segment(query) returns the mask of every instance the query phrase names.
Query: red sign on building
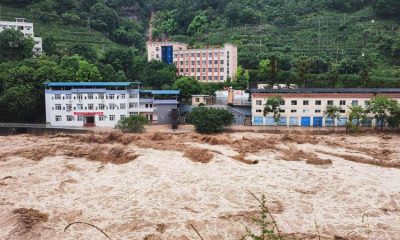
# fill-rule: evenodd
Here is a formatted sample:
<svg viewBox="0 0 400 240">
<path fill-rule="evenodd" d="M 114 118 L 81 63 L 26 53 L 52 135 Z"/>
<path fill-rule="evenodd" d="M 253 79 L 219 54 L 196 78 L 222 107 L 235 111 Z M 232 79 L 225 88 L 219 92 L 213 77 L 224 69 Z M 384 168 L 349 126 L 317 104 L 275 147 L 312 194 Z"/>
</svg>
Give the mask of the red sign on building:
<svg viewBox="0 0 400 240">
<path fill-rule="evenodd" d="M 101 116 L 105 114 L 102 112 L 74 112 L 74 115 L 79 116 L 92 116 L 99 115 Z"/>
</svg>

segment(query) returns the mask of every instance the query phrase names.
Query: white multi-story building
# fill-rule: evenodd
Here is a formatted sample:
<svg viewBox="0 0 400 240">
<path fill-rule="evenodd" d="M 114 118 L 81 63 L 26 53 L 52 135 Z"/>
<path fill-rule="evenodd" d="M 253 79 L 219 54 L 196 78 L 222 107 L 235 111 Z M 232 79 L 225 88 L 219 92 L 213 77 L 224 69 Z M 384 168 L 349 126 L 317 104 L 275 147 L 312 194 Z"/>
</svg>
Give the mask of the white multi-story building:
<svg viewBox="0 0 400 240">
<path fill-rule="evenodd" d="M 170 123 L 171 120 L 169 116 L 170 110 L 178 108 L 178 99 L 179 91 L 175 90 L 144 90 L 140 89 L 140 83 L 136 82 L 53 82 L 51 83 L 45 83 L 46 120 L 47 124 L 54 126 L 75 127 L 91 127 L 95 126 L 104 127 L 114 127 L 120 119 L 123 119 L 128 116 L 140 114 L 146 116 L 150 122 L 157 123 Z"/>
<path fill-rule="evenodd" d="M 17 18 L 15 19 L 16 21 L 15 22 L 7 21 L 0 21 L 0 32 L 1 32 L 6 29 L 14 29 L 19 31 L 23 33 L 25 37 L 31 37 L 34 41 L 34 45 L 33 52 L 36 54 L 41 54 L 42 52 L 42 38 L 34 36 L 33 25 L 33 23 L 25 22 L 25 18 Z"/>
<path fill-rule="evenodd" d="M 285 100 L 281 107 L 281 118 L 278 124 L 282 126 L 293 126 L 316 127 L 331 126 L 335 123 L 335 126 L 345 126 L 349 120 L 350 106 L 363 106 L 365 109 L 369 104 L 372 98 L 379 95 L 384 95 L 394 99 L 400 102 L 400 89 L 319 89 L 311 88 L 307 89 L 251 89 L 252 111 L 252 121 L 253 125 L 261 125 L 274 126 L 275 122 L 271 113 L 264 116 L 263 111 L 268 98 L 274 96 L 280 96 Z M 331 119 L 324 116 L 324 112 L 329 104 L 341 107 L 340 117 L 333 122 Z M 362 126 L 375 126 L 379 124 L 371 115 L 369 118 L 362 122 Z"/>
<path fill-rule="evenodd" d="M 178 71 L 178 75 L 192 77 L 202 82 L 209 82 L 213 83 L 224 82 L 230 79 L 234 79 L 237 67 L 237 47 L 231 44 L 225 44 L 224 47 L 218 48 L 189 49 L 187 44 L 172 42 L 155 42 L 147 41 L 148 61 L 155 60 L 163 61 L 168 64 L 175 64 Z"/>
</svg>

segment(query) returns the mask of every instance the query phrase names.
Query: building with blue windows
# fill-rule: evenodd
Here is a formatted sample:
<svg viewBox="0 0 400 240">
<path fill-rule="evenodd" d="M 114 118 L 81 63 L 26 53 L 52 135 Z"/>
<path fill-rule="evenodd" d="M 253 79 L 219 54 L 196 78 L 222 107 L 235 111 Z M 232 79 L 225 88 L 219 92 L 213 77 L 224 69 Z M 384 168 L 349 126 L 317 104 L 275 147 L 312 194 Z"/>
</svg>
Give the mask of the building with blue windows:
<svg viewBox="0 0 400 240">
<path fill-rule="evenodd" d="M 153 123 L 165 124 L 171 123 L 170 112 L 174 109 L 178 109 L 179 104 L 178 99 L 180 92 L 179 90 L 145 90 L 141 89 L 141 83 L 137 82 L 51 82 L 45 84 L 46 122 L 53 126 L 82 127 L 92 127 L 96 126 L 103 127 L 114 127 L 120 119 L 139 114 L 146 116 L 149 121 Z"/>
<path fill-rule="evenodd" d="M 349 120 L 350 106 L 362 106 L 365 110 L 373 97 L 383 95 L 389 97 L 400 102 L 400 89 L 396 88 L 339 88 L 335 89 L 331 88 L 300 88 L 298 89 L 251 89 L 252 126 L 276 126 L 272 113 L 264 115 L 263 111 L 268 98 L 274 96 L 281 96 L 284 101 L 281 106 L 281 118 L 277 125 L 284 126 L 320 127 L 331 126 L 346 126 Z M 341 107 L 339 118 L 334 120 L 326 117 L 323 113 L 330 104 Z M 359 120 L 362 126 L 370 127 L 380 125 L 371 114 L 365 120 Z"/>
</svg>

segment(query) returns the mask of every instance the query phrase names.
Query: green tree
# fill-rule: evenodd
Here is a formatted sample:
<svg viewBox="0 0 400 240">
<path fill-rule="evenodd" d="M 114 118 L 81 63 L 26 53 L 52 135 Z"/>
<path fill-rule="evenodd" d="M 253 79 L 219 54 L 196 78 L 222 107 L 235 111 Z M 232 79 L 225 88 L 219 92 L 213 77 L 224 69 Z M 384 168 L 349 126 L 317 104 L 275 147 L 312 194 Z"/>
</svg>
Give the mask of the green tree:
<svg viewBox="0 0 400 240">
<path fill-rule="evenodd" d="M 11 60 L 13 61 L 31 57 L 33 53 L 32 50 L 33 50 L 34 42 L 32 38 L 26 37 L 19 31 L 11 29 L 7 29 L 0 32 L 0 61 L 6 61 Z"/>
<path fill-rule="evenodd" d="M 79 61 L 79 67 L 77 72 L 76 73 L 76 80 L 79 81 L 85 82 L 96 81 L 100 81 L 101 79 L 101 75 L 99 71 L 95 65 L 88 62 L 84 60 L 80 60 L 82 61 Z"/>
<path fill-rule="evenodd" d="M 234 82 L 235 84 L 236 82 L 235 87 L 237 89 L 246 89 L 250 79 L 249 71 L 242 68 L 242 66 L 238 66 L 236 72 Z"/>
<path fill-rule="evenodd" d="M 175 33 L 178 28 L 178 24 L 176 20 L 177 10 L 172 10 L 170 11 L 161 11 L 157 13 L 153 21 L 153 37 L 160 37 L 160 34 L 171 34 Z"/>
<path fill-rule="evenodd" d="M 388 126 L 393 129 L 396 128 L 399 130 L 400 130 L 400 103 L 396 102 L 394 102 L 392 106 L 391 105 L 389 112 L 390 110 L 390 117 L 389 115 L 387 122 L 388 120 Z"/>
<path fill-rule="evenodd" d="M 388 18 L 389 17 L 395 17 L 399 18 L 400 6 L 400 2 L 397 0 L 375 0 L 373 4 L 374 9 L 375 11 L 379 16 Z"/>
<path fill-rule="evenodd" d="M 141 115 L 135 115 L 119 120 L 115 128 L 123 132 L 134 133 L 138 133 L 146 131 L 144 126 L 149 123 L 148 119 L 145 116 Z"/>
<path fill-rule="evenodd" d="M 194 18 L 188 27 L 187 31 L 188 33 L 193 35 L 201 33 L 204 33 L 208 26 L 208 18 L 204 11 L 195 16 Z"/>
<path fill-rule="evenodd" d="M 283 98 L 280 96 L 273 96 L 269 98 L 268 98 L 265 105 L 264 110 L 264 116 L 266 116 L 270 113 L 274 114 L 273 115 L 274 121 L 277 126 L 280 120 L 281 116 L 280 111 L 281 113 L 281 109 L 280 107 L 284 102 Z"/>
<path fill-rule="evenodd" d="M 270 73 L 271 63 L 269 59 L 263 59 L 265 60 L 261 60 L 259 64 L 259 71 L 260 79 L 267 80 Z"/>
<path fill-rule="evenodd" d="M 365 119 L 366 117 L 366 113 L 365 109 L 361 106 L 357 105 L 358 106 L 349 106 L 350 111 L 349 116 L 349 121 L 352 122 L 353 122 L 354 119 L 356 122 L 356 127 L 358 128 L 360 125 L 361 121 Z"/>
<path fill-rule="evenodd" d="M 326 108 L 326 111 L 325 109 L 324 114 L 326 117 L 331 119 L 333 124 L 333 133 L 335 130 L 335 120 L 338 119 L 339 119 L 340 115 L 341 107 L 332 105 L 328 105 Z"/>
<path fill-rule="evenodd" d="M 182 77 L 176 81 L 172 87 L 174 89 L 180 90 L 181 95 L 182 97 L 187 99 L 191 97 L 192 95 L 199 94 L 202 92 L 202 88 L 201 84 L 198 81 L 191 77 Z"/>
<path fill-rule="evenodd" d="M 69 48 L 68 50 L 71 56 L 72 55 L 78 55 L 82 57 L 87 60 L 92 61 L 96 61 L 98 57 L 96 49 L 95 49 L 91 46 L 86 44 L 78 43 Z"/>
<path fill-rule="evenodd" d="M 9 88 L 4 91 L 0 96 L 0 122 L 22 122 L 27 123 L 36 122 L 39 120 L 43 120 L 43 114 L 44 112 L 42 104 L 44 101 L 43 94 L 39 93 L 32 85 L 26 84 L 28 85 L 20 85 Z"/>
<path fill-rule="evenodd" d="M 202 133 L 218 133 L 223 131 L 225 127 L 231 125 L 234 121 L 234 117 L 232 113 L 225 109 L 211 108 L 201 107 L 197 107 L 192 110 L 188 115 L 188 121 L 194 125 L 197 132 Z"/>
<path fill-rule="evenodd" d="M 118 27 L 119 21 L 119 17 L 117 12 L 113 9 L 108 7 L 106 4 L 100 2 L 93 5 L 90 9 L 90 25 L 94 28 L 100 31 L 106 31 L 110 32 Z"/>
<path fill-rule="evenodd" d="M 44 38 L 43 41 L 43 49 L 46 54 L 50 56 L 51 55 L 55 55 L 57 52 L 57 47 L 55 42 L 55 38 L 51 35 L 48 35 L 50 36 Z"/>
<path fill-rule="evenodd" d="M 374 115 L 375 118 L 379 124 L 377 124 L 377 128 L 380 123 L 381 131 L 382 131 L 387 122 L 388 118 L 390 115 L 390 110 L 394 108 L 396 104 L 396 101 L 386 96 L 381 95 L 383 96 L 377 96 L 372 99 L 367 109 L 368 112 Z"/>
</svg>

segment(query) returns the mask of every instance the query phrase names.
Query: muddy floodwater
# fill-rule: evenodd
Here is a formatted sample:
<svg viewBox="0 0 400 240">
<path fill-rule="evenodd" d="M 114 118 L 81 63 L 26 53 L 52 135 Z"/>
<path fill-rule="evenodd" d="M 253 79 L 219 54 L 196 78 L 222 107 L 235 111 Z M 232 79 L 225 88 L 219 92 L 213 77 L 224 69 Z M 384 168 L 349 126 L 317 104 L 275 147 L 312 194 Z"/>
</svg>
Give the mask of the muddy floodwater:
<svg viewBox="0 0 400 240">
<path fill-rule="evenodd" d="M 241 133 L 206 136 L 191 133 L 175 135 L 171 134 L 160 134 L 124 135 L 117 133 L 100 133 L 89 135 L 71 135 L 39 136 L 24 135 L 0 137 L 0 239 L 43 239 L 48 240 L 107 239 L 104 234 L 92 227 L 82 224 L 76 224 L 63 231 L 69 223 L 80 221 L 92 224 L 103 230 L 112 239 L 162 239 L 170 240 L 199 239 L 192 226 L 207 240 L 226 239 L 239 239 L 246 234 L 246 227 L 257 233 L 257 227 L 251 219 L 258 216 L 260 208 L 250 192 L 261 197 L 264 193 L 269 208 L 282 234 L 294 236 L 298 239 L 318 239 L 318 232 L 322 239 L 400 239 L 400 137 L 396 135 L 359 135 L 303 136 Z"/>
</svg>

